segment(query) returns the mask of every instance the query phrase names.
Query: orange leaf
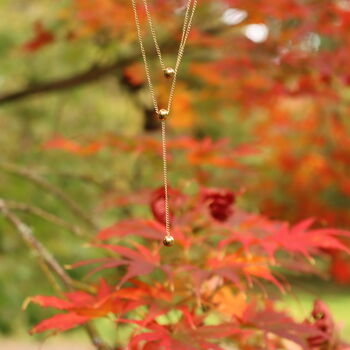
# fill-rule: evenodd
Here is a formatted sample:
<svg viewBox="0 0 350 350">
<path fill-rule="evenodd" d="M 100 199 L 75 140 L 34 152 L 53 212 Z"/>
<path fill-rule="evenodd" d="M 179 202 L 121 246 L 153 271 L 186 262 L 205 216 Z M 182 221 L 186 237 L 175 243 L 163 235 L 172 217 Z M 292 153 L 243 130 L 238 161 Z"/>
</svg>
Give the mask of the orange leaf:
<svg viewBox="0 0 350 350">
<path fill-rule="evenodd" d="M 245 293 L 241 292 L 237 294 L 232 293 L 232 287 L 224 286 L 214 295 L 213 299 L 213 303 L 217 305 L 216 309 L 221 312 L 230 316 L 234 315 L 240 317 L 241 317 L 245 310 L 247 306 Z"/>
</svg>

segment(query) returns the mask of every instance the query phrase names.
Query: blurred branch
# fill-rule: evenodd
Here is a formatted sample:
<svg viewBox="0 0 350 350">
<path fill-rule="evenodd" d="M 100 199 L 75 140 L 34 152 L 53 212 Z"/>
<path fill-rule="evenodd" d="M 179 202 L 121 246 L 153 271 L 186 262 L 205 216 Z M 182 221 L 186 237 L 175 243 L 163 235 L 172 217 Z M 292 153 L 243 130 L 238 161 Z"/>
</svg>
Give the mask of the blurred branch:
<svg viewBox="0 0 350 350">
<path fill-rule="evenodd" d="M 78 216 L 83 220 L 91 227 L 95 230 L 98 230 L 97 226 L 90 216 L 72 199 L 64 192 L 60 189 L 49 182 L 37 174 L 31 171 L 17 166 L 12 164 L 6 163 L 0 163 L 0 167 L 7 172 L 21 176 L 31 181 L 39 186 L 45 190 L 49 191 L 51 193 L 61 200 Z"/>
<path fill-rule="evenodd" d="M 38 256 L 40 264 L 44 272 L 48 277 L 50 281 L 56 289 L 60 289 L 59 285 L 56 282 L 51 272 L 55 273 L 63 283 L 67 290 L 81 289 L 91 293 L 91 292 L 95 292 L 94 288 L 72 279 L 54 257 L 41 242 L 36 239 L 30 227 L 29 227 L 21 221 L 19 217 L 12 213 L 7 204 L 4 200 L 0 198 L 0 211 L 16 230 L 24 241 Z M 103 342 L 101 337 L 95 328 L 91 323 L 84 326 L 94 346 L 99 350 L 112 350 L 110 346 Z"/>
<path fill-rule="evenodd" d="M 17 91 L 6 94 L 0 96 L 0 105 L 13 102 L 16 102 L 29 97 L 42 94 L 53 93 L 78 87 L 86 84 L 93 83 L 99 80 L 114 74 L 133 62 L 137 59 L 137 55 L 133 56 L 129 56 L 128 58 L 120 59 L 108 65 L 102 66 L 93 66 L 86 71 L 72 76 L 48 82 L 45 82 L 23 88 Z M 146 111 L 144 112 L 145 118 L 145 131 L 151 131 L 159 128 L 159 122 L 157 124 L 153 114 L 153 110 L 143 106 L 141 107 Z M 124 85 L 129 91 L 134 91 L 136 87 L 129 83 L 128 79 L 121 78 L 120 83 Z"/>
<path fill-rule="evenodd" d="M 120 59 L 108 65 L 102 66 L 94 66 L 85 71 L 72 76 L 63 78 L 26 87 L 20 90 L 0 96 L 0 104 L 10 103 L 29 97 L 33 95 L 44 94 L 60 91 L 77 87 L 86 84 L 91 83 L 110 75 L 121 69 L 132 62 L 136 57 L 129 57 L 126 59 Z"/>
<path fill-rule="evenodd" d="M 6 200 L 7 206 L 11 210 L 15 210 L 27 212 L 37 216 L 45 220 L 53 223 L 58 226 L 60 226 L 70 231 L 76 235 L 80 237 L 87 236 L 92 236 L 80 227 L 74 224 L 72 224 L 64 220 L 57 216 L 38 207 L 25 203 L 13 201 Z"/>
<path fill-rule="evenodd" d="M 118 72 L 122 71 L 122 69 L 136 61 L 140 61 L 140 55 L 138 50 L 128 56 L 116 59 L 114 62 L 104 65 L 96 64 L 84 71 L 68 77 L 64 77 L 53 81 L 38 83 L 27 86 L 17 91 L 8 93 L 0 96 L 0 105 L 18 101 L 36 95 L 52 93 L 58 92 L 63 90 L 75 88 L 87 84 L 93 83 L 101 79 L 114 75 Z M 229 35 L 233 32 L 237 32 L 238 29 L 234 26 L 229 26 L 219 22 L 199 29 L 205 34 L 213 36 L 220 35 Z M 144 111 L 144 131 L 149 132 L 159 129 L 159 124 L 154 117 L 154 112 L 153 107 L 144 105 L 142 102 L 140 108 Z M 211 48 L 206 48 L 206 50 L 196 50 L 193 54 L 194 61 L 210 61 L 215 60 L 219 57 L 216 51 Z M 162 50 L 166 50 L 169 54 L 177 54 L 178 47 L 173 44 L 173 40 L 164 40 L 160 45 Z M 118 81 L 132 93 L 143 86 L 136 87 L 121 75 Z M 190 47 L 186 50 L 189 51 Z"/>
<path fill-rule="evenodd" d="M 17 91 L 6 94 L 0 96 L 0 104 L 11 103 L 34 95 L 50 93 L 73 88 L 86 84 L 94 82 L 111 75 L 121 70 L 135 61 L 140 59 L 140 55 L 138 51 L 126 57 L 116 59 L 114 62 L 104 65 L 100 65 L 96 64 L 89 68 L 85 71 L 72 76 L 66 77 L 52 81 L 40 83 L 26 87 Z M 235 30 L 233 26 L 228 26 L 221 23 L 217 23 L 205 28 L 201 28 L 202 32 L 209 35 L 220 35 L 230 33 Z M 168 51 L 168 53 L 177 54 L 177 47 L 170 41 L 166 40 L 161 43 L 161 48 Z M 207 50 L 196 56 L 196 61 L 201 60 L 207 61 L 209 59 Z M 135 87 L 123 80 L 123 84 L 129 85 L 129 88 L 134 89 Z"/>
<path fill-rule="evenodd" d="M 26 225 L 14 214 L 10 211 L 3 199 L 0 199 L 0 210 L 8 221 L 14 226 L 16 230 L 20 235 L 27 245 L 41 257 L 50 268 L 53 271 L 57 274 L 66 287 L 71 287 L 73 283 L 72 279 L 60 265 L 49 251 L 34 236 L 32 230 Z"/>
<path fill-rule="evenodd" d="M 104 191 L 109 191 L 114 188 L 113 187 L 113 181 L 109 180 L 100 181 L 96 178 L 91 175 L 87 174 L 76 174 L 65 171 L 66 172 L 59 172 L 54 175 L 64 178 L 71 178 L 72 180 L 76 180 L 84 182 L 90 184 L 94 185 L 97 188 Z"/>
<path fill-rule="evenodd" d="M 94 346 L 99 350 L 112 350 L 112 348 L 103 341 L 100 335 L 95 327 L 92 323 L 89 323 L 84 326 Z"/>
</svg>

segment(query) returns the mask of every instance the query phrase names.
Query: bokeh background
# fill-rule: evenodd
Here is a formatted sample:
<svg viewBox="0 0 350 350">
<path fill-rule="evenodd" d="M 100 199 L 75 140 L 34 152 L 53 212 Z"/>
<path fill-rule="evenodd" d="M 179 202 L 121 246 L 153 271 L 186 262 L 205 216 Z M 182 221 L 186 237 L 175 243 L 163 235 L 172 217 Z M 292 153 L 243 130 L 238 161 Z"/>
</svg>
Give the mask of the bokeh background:
<svg viewBox="0 0 350 350">
<path fill-rule="evenodd" d="M 237 194 L 239 205 L 246 210 L 263 213 L 271 218 L 293 222 L 313 216 L 320 226 L 350 229 L 350 64 L 350 6 L 348 1 L 263 0 L 259 1 L 202 0 L 199 6 L 181 68 L 169 129 L 170 140 L 183 140 L 180 153 L 176 145 L 171 147 L 170 180 L 173 186 L 194 185 L 229 188 Z M 0 195 L 64 265 L 89 257 L 90 251 L 83 248 L 87 236 L 129 214 L 151 216 L 149 209 L 128 203 L 136 191 L 157 188 L 162 184 L 161 161 L 157 149 L 159 142 L 159 124 L 153 115 L 137 41 L 130 0 L 0 0 Z M 47 315 L 47 311 L 32 307 L 22 313 L 21 305 L 29 295 L 52 293 L 52 288 L 38 267 L 36 258 L 0 214 L 0 348 L 8 350 L 20 343 L 21 350 L 31 342 L 27 330 Z M 324 260 L 325 278 L 293 277 L 293 290 L 284 298 L 292 313 L 301 318 L 309 312 L 312 300 L 319 296 L 328 303 L 342 329 L 342 333 L 350 342 L 350 259 L 345 255 L 329 253 Z M 183 10 L 183 1 L 151 0 L 151 6 L 165 59 L 171 66 L 175 59 Z M 165 103 L 168 92 L 152 47 L 149 32 L 144 32 L 160 103 Z M 64 339 L 56 338 L 59 349 L 73 343 L 76 350 L 86 340 L 80 331 L 72 331 Z M 79 208 L 76 212 L 62 198 L 62 193 Z M 55 195 L 44 186 L 50 184 L 60 193 Z M 109 336 L 110 330 L 101 323 L 101 329 Z M 57 346 L 49 339 L 46 346 Z M 39 335 L 35 341 L 44 341 Z"/>
</svg>

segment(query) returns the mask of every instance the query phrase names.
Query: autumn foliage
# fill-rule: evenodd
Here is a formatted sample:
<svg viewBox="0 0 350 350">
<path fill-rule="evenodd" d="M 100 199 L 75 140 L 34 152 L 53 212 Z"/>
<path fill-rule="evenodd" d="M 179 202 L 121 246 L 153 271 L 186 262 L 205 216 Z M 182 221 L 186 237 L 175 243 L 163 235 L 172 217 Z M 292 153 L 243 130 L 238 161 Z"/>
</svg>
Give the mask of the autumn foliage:
<svg viewBox="0 0 350 350">
<path fill-rule="evenodd" d="M 308 319 L 296 321 L 277 303 L 279 295 L 290 291 L 289 273 L 331 275 L 340 283 L 350 283 L 349 210 L 350 180 L 346 175 L 350 160 L 349 90 L 350 80 L 350 7 L 346 1 L 260 0 L 201 0 L 179 79 L 173 111 L 174 117 L 170 118 L 169 159 L 176 178 L 170 189 L 171 224 L 176 243 L 173 248 L 164 248 L 160 243 L 164 234 L 164 190 L 161 186 L 161 145 L 159 137 L 147 131 L 135 137 L 125 136 L 122 130 L 115 133 L 76 138 L 57 133 L 42 145 L 41 152 L 68 155 L 90 162 L 100 155 L 121 155 L 142 162 L 141 176 L 146 176 L 153 164 L 152 179 L 135 191 L 110 188 L 103 193 L 97 207 L 99 212 L 115 209 L 125 209 L 124 218 L 99 231 L 88 243 L 92 249 L 91 260 L 73 261 L 68 268 L 86 272 L 83 288 L 74 287 L 59 297 L 42 295 L 29 298 L 28 302 L 56 309 L 58 313 L 34 326 L 32 333 L 66 331 L 102 317 L 107 318 L 130 335 L 125 344 L 117 344 L 113 349 L 144 350 L 209 350 L 240 349 L 245 350 L 276 349 L 344 350 L 349 348 L 340 338 L 328 306 L 317 299 Z M 74 0 L 56 17 L 60 26 L 60 37 L 39 21 L 34 26 L 34 35 L 21 47 L 28 56 L 60 40 L 71 43 L 81 40 L 91 40 L 102 53 L 110 53 L 118 45 L 118 58 L 123 62 L 114 71 L 120 87 L 132 94 L 148 125 L 151 105 L 140 96 L 147 90 L 137 44 L 132 12 L 128 1 L 100 0 Z M 178 39 L 182 1 L 154 0 L 151 8 L 162 34 L 161 45 L 171 58 L 175 50 L 170 43 Z M 267 37 L 260 41 L 248 36 L 247 30 L 252 24 L 267 32 Z M 163 81 L 155 75 L 159 102 L 165 104 L 168 91 Z M 147 207 L 147 214 L 143 216 L 129 215 L 133 206 Z M 251 210 L 244 200 L 248 197 L 261 210 Z M 330 261 L 329 272 L 319 262 Z M 141 24 L 145 25 L 145 17 L 140 6 Z M 95 65 L 103 68 L 104 60 Z"/>
<path fill-rule="evenodd" d="M 31 332 L 40 332 L 48 330 L 65 331 L 99 317 L 110 317 L 118 327 L 127 325 L 133 329 L 127 349 L 223 349 L 222 344 L 234 344 L 243 349 L 259 349 L 262 343 L 269 347 L 289 348 L 286 339 L 298 344 L 303 348 L 320 349 L 331 344 L 330 349 L 345 349 L 340 340 L 336 340 L 336 330 L 329 311 L 321 311 L 326 308 L 319 301 L 308 321 L 297 323 L 281 311 L 277 310 L 269 296 L 273 286 L 282 293 L 289 289 L 288 283 L 282 273 L 283 269 L 304 273 L 316 273 L 318 269 L 312 262 L 312 258 L 323 254 L 327 250 L 348 252 L 348 248 L 340 242 L 343 237 L 348 237 L 350 233 L 342 230 L 314 227 L 313 220 L 305 220 L 293 226 L 283 222 L 273 221 L 261 215 L 248 213 L 233 204 L 234 194 L 229 190 L 201 188 L 194 196 L 172 190 L 173 232 L 177 243 L 175 247 L 168 249 L 160 244 L 164 231 L 163 207 L 154 205 L 165 197 L 162 189 L 158 189 L 148 195 L 150 209 L 155 219 L 129 218 L 102 230 L 91 244 L 105 252 L 105 257 L 77 262 L 69 267 L 75 269 L 89 266 L 89 277 L 111 270 L 114 283 L 109 285 L 103 277 L 93 288 L 94 292 L 89 293 L 82 291 L 69 292 L 62 298 L 38 296 L 29 300 L 44 307 L 52 307 L 62 311 L 37 325 Z"/>
<path fill-rule="evenodd" d="M 260 170 L 259 181 L 250 183 L 258 192 L 260 188 L 275 189 L 273 195 L 260 193 L 261 208 L 264 212 L 295 221 L 314 215 L 329 225 L 342 226 L 350 224 L 348 212 L 350 187 L 348 178 L 344 175 L 349 163 L 348 89 L 350 78 L 348 60 L 350 23 L 349 18 L 349 7 L 346 1 L 311 1 L 306 3 L 300 0 L 260 1 L 258 6 L 253 2 L 237 0 L 201 0 L 200 11 L 189 39 L 189 45 L 175 98 L 173 117 L 169 122 L 175 130 L 201 132 L 205 120 L 209 119 L 222 125 L 222 132 L 228 125 L 225 116 L 228 108 L 234 118 L 241 118 L 242 123 L 250 119 L 249 137 L 253 144 L 264 149 L 264 163 Z M 66 23 L 64 40 L 95 40 L 100 50 L 108 50 L 116 42 L 122 42 L 124 47 L 138 50 L 132 12 L 127 1 L 104 0 L 100 2 L 75 0 L 57 16 L 62 26 Z M 169 54 L 173 53 L 166 43 L 178 39 L 178 31 L 182 16 L 172 16 L 174 8 L 180 7 L 183 2 L 179 0 L 169 1 L 155 0 L 150 5 L 155 19 L 165 32 L 161 44 Z M 134 55 L 123 69 L 123 78 L 134 91 L 145 88 L 145 77 L 139 55 Z M 55 42 L 55 36 L 39 21 L 34 27 L 35 35 L 23 46 L 28 51 L 39 50 L 42 46 Z M 257 43 L 247 38 L 244 34 L 249 25 L 267 26 L 267 41 Z M 160 102 L 166 102 L 168 90 L 156 75 Z M 141 21 L 146 29 L 144 13 L 140 5 Z M 283 191 L 286 201 L 274 194 Z M 271 178 L 271 168 L 274 174 Z"/>
</svg>

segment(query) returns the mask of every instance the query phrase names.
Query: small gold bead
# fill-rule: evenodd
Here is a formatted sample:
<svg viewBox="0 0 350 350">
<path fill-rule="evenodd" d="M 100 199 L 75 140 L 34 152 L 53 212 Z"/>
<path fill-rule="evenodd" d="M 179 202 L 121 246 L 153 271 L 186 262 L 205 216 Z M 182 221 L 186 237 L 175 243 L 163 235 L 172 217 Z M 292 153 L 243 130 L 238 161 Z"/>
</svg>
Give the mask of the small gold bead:
<svg viewBox="0 0 350 350">
<path fill-rule="evenodd" d="M 168 79 L 172 78 L 175 74 L 175 70 L 173 68 L 169 67 L 168 67 L 166 68 L 165 68 L 163 72 L 164 72 L 164 76 Z"/>
<path fill-rule="evenodd" d="M 165 236 L 163 240 L 163 245 L 167 247 L 169 247 L 173 246 L 175 241 L 173 237 L 171 236 Z"/>
<path fill-rule="evenodd" d="M 169 115 L 169 111 L 165 109 L 160 109 L 158 112 L 158 119 L 163 121 L 166 120 L 168 115 Z"/>
</svg>

